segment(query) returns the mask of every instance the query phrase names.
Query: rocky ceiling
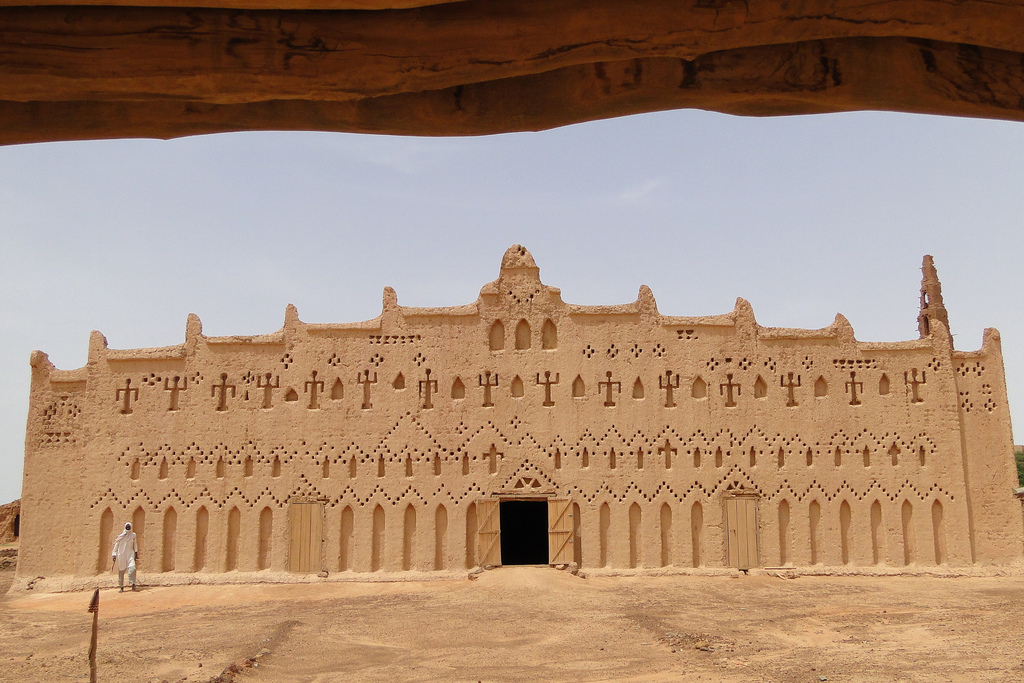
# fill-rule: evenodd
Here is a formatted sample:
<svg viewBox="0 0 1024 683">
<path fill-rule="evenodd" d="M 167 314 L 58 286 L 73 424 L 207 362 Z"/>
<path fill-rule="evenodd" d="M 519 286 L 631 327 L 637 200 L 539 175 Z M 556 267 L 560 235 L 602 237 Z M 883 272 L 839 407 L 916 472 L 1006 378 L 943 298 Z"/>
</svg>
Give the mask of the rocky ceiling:
<svg viewBox="0 0 1024 683">
<path fill-rule="evenodd" d="M 754 117 L 859 110 L 885 110 L 1024 121 L 1024 0 L 747 0 L 463 0 L 190 0 L 188 9 L 171 0 L 89 0 L 57 6 L 22 0 L 0 0 L 0 144 L 79 139 L 176 136 L 238 130 L 320 130 L 419 135 L 474 135 L 550 128 L 582 121 L 667 109 L 696 108 Z"/>
</svg>

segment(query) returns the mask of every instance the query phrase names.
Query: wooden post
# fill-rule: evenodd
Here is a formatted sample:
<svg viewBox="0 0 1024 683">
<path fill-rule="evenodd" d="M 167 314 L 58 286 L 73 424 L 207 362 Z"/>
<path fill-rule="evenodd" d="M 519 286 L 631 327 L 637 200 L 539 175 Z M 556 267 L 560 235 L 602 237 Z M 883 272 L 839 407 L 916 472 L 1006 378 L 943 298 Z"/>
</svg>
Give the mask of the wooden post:
<svg viewBox="0 0 1024 683">
<path fill-rule="evenodd" d="M 89 653 L 90 679 L 90 683 L 96 683 L 97 679 L 96 654 L 97 648 L 98 619 L 99 603 L 99 590 L 98 587 L 95 591 L 89 604 L 88 611 L 93 614 L 93 618 L 91 638 Z"/>
</svg>

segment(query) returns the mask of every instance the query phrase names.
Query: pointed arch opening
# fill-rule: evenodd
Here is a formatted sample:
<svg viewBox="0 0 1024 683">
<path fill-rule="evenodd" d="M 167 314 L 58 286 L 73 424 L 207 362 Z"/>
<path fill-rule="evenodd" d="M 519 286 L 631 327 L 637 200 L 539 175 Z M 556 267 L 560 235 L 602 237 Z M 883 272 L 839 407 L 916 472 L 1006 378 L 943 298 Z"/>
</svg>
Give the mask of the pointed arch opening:
<svg viewBox="0 0 1024 683">
<path fill-rule="evenodd" d="M 780 566 L 785 566 L 789 560 L 790 532 L 790 517 L 791 515 L 789 502 L 785 499 L 780 502 L 778 510 L 779 542 L 779 562 Z"/>
<path fill-rule="evenodd" d="M 515 334 L 515 350 L 526 350 L 531 348 L 531 331 L 529 323 L 524 319 L 519 321 L 516 327 Z"/>
<path fill-rule="evenodd" d="M 433 567 L 435 571 L 440 571 L 447 568 L 447 560 L 448 548 L 447 544 L 448 518 L 447 510 L 443 504 L 439 504 L 435 511 L 435 520 L 434 529 L 435 533 L 434 554 L 434 560 Z"/>
<path fill-rule="evenodd" d="M 371 571 L 380 571 L 383 567 L 385 532 L 385 515 L 384 510 L 380 504 L 375 506 L 373 513 L 371 545 Z"/>
<path fill-rule="evenodd" d="M 820 524 L 821 510 L 820 505 L 816 499 L 810 503 L 809 510 L 809 530 L 810 552 L 810 561 L 811 565 L 817 565 L 820 561 Z"/>
<path fill-rule="evenodd" d="M 257 569 L 261 570 L 270 568 L 271 563 L 273 521 L 273 513 L 270 507 L 268 506 L 261 511 L 259 519 L 259 535 L 257 559 Z"/>
<path fill-rule="evenodd" d="M 225 571 L 232 571 L 238 569 L 238 551 L 240 532 L 240 512 L 238 507 L 234 507 L 229 511 L 226 538 L 225 561 Z"/>
<path fill-rule="evenodd" d="M 632 397 L 635 399 L 643 399 L 645 396 L 645 392 L 643 384 L 640 378 L 641 377 L 637 377 L 634 383 L 632 391 Z"/>
<path fill-rule="evenodd" d="M 174 571 L 175 567 L 175 546 L 176 536 L 177 514 L 173 507 L 169 507 L 164 513 L 163 522 L 162 554 L 161 571 L 166 572 Z"/>
<path fill-rule="evenodd" d="M 762 399 L 767 397 L 767 385 L 763 378 L 758 374 L 754 384 L 754 399 Z"/>
<path fill-rule="evenodd" d="M 147 546 L 145 545 L 146 523 L 146 512 L 140 505 L 134 512 L 132 518 L 132 529 L 136 534 L 136 539 L 139 550 L 139 558 L 141 562 L 146 559 L 143 555 L 147 553 Z"/>
<path fill-rule="evenodd" d="M 553 350 L 557 348 L 557 328 L 551 319 L 546 319 L 542 328 L 542 349 L 547 350 Z"/>
<path fill-rule="evenodd" d="M 582 542 L 581 528 L 582 529 L 581 511 L 580 507 L 577 503 L 573 503 L 572 511 L 573 515 L 572 525 L 573 527 L 573 551 L 574 561 L 578 567 L 583 567 Z"/>
<path fill-rule="evenodd" d="M 696 500 L 691 507 L 690 521 L 691 523 L 691 562 L 693 567 L 697 568 L 701 566 L 703 561 L 702 550 L 703 517 L 703 509 L 700 502 Z"/>
<path fill-rule="evenodd" d="M 405 509 L 403 523 L 403 556 L 402 567 L 405 572 L 416 568 L 416 533 L 417 517 L 415 507 L 410 503 Z"/>
<path fill-rule="evenodd" d="M 666 501 L 661 507 L 660 514 L 661 550 L 661 566 L 665 567 L 673 565 L 673 547 L 672 524 L 672 508 Z"/>
<path fill-rule="evenodd" d="M 944 521 L 944 513 L 942 504 L 939 500 L 935 500 L 931 506 L 932 520 L 933 542 L 935 562 L 936 565 L 943 565 L 946 561 L 946 547 Z"/>
<path fill-rule="evenodd" d="M 610 525 L 610 508 L 607 501 L 600 506 L 599 513 L 599 567 L 607 567 L 609 564 L 609 547 Z"/>
<path fill-rule="evenodd" d="M 354 514 L 351 506 L 346 506 L 341 513 L 339 550 L 339 563 L 338 567 L 339 571 L 346 571 L 353 568 L 351 553 L 352 553 L 352 543 L 354 523 Z"/>
<path fill-rule="evenodd" d="M 104 572 L 109 566 L 112 553 L 113 541 L 113 529 L 114 519 L 112 511 L 109 507 L 105 509 L 100 518 L 100 527 L 99 552 L 96 569 L 97 574 Z"/>
<path fill-rule="evenodd" d="M 207 561 L 207 545 L 209 526 L 209 514 L 205 506 L 201 506 L 196 513 L 196 529 L 192 571 L 199 572 L 205 568 Z"/>
<path fill-rule="evenodd" d="M 884 535 L 884 529 L 882 526 L 882 510 L 880 501 L 876 499 L 872 504 L 870 510 L 871 539 L 872 549 L 872 562 L 875 566 L 881 564 L 883 560 L 883 552 L 885 540 Z"/>
<path fill-rule="evenodd" d="M 477 564 L 477 545 L 478 523 L 477 508 L 475 503 L 470 503 L 466 516 L 465 541 L 466 554 L 465 557 L 465 565 L 467 569 L 474 568 Z"/>
<path fill-rule="evenodd" d="M 505 335 L 504 326 L 501 320 L 496 320 L 492 325 L 489 332 L 489 347 L 491 351 L 500 351 L 504 349 L 505 341 Z"/>
<path fill-rule="evenodd" d="M 707 397 L 707 383 L 698 375 L 693 382 L 691 388 L 691 396 L 695 399 L 703 399 Z"/>
<path fill-rule="evenodd" d="M 844 500 L 840 507 L 840 528 L 841 556 L 842 564 L 846 565 L 850 564 L 851 525 L 852 517 L 851 508 L 849 502 Z"/>
<path fill-rule="evenodd" d="M 904 564 L 906 566 L 913 564 L 916 560 L 916 541 L 914 533 L 913 507 L 909 500 L 904 500 L 901 509 L 901 517 L 903 538 Z"/>
</svg>

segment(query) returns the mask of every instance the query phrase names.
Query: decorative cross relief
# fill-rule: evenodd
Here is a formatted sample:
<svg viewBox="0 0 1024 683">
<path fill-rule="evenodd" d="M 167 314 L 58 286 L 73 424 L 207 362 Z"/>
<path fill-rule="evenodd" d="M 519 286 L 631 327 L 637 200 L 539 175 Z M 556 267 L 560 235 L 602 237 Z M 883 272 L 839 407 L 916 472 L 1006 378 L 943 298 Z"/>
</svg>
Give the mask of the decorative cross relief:
<svg viewBox="0 0 1024 683">
<path fill-rule="evenodd" d="M 924 402 L 919 393 L 919 386 L 926 383 L 925 371 L 921 370 L 921 377 L 919 381 L 917 378 L 917 369 L 913 367 L 912 372 L 908 379 L 908 373 L 904 373 L 905 382 L 911 389 L 912 394 L 911 399 L 912 403 Z"/>
<path fill-rule="evenodd" d="M 850 405 L 860 405 L 861 403 L 860 399 L 858 398 L 857 391 L 863 392 L 863 382 L 856 381 L 856 371 L 851 371 L 850 374 L 851 379 L 845 383 L 846 390 L 851 393 L 851 398 Z"/>
<path fill-rule="evenodd" d="M 554 406 L 554 403 L 551 397 L 551 386 L 559 383 L 560 376 L 557 372 L 554 380 L 550 380 L 551 372 L 546 370 L 544 373 L 544 382 L 541 381 L 539 372 L 537 375 L 536 381 L 537 385 L 543 384 L 545 388 L 545 399 L 542 406 L 549 407 Z"/>
<path fill-rule="evenodd" d="M 497 451 L 496 445 L 492 443 L 489 451 L 485 452 L 484 456 L 488 458 L 489 466 L 489 472 L 494 475 L 497 471 L 497 465 L 498 459 L 503 459 L 503 453 Z"/>
<path fill-rule="evenodd" d="M 227 411 L 227 391 L 230 390 L 232 398 L 236 396 L 236 386 L 227 384 L 228 373 L 221 373 L 221 384 L 211 386 L 211 396 L 216 396 L 218 390 L 220 391 L 220 395 L 216 411 Z"/>
<path fill-rule="evenodd" d="M 436 379 L 432 380 L 430 377 L 431 373 L 431 368 L 426 368 L 426 379 L 418 382 L 420 395 L 425 397 L 424 400 L 423 409 L 432 409 L 431 395 L 438 390 L 438 383 Z"/>
<path fill-rule="evenodd" d="M 179 392 L 187 389 L 187 378 L 183 378 L 178 376 L 173 376 L 173 385 L 168 385 L 168 378 L 164 378 L 164 390 L 170 392 L 168 411 L 177 411 L 179 408 Z"/>
<path fill-rule="evenodd" d="M 796 375 L 796 382 L 793 381 L 794 373 L 790 372 L 788 374 L 788 384 L 786 378 L 780 377 L 780 386 L 788 390 L 788 396 L 787 407 L 793 407 L 799 405 L 795 398 L 795 388 L 799 388 L 801 385 L 801 379 L 800 375 Z"/>
<path fill-rule="evenodd" d="M 729 373 L 727 376 L 727 383 L 720 383 L 720 395 L 726 394 L 726 407 L 735 407 L 737 404 L 734 398 L 733 389 L 735 388 L 737 396 L 741 395 L 741 385 L 738 383 L 733 383 L 733 374 Z"/>
<path fill-rule="evenodd" d="M 317 380 L 317 371 L 313 370 L 311 374 L 311 379 L 304 382 L 304 393 L 310 393 L 310 401 L 308 405 L 308 409 L 319 409 L 319 403 L 318 396 L 324 389 L 325 383 L 321 380 Z"/>
<path fill-rule="evenodd" d="M 123 397 L 123 403 L 119 413 L 123 414 L 131 414 L 133 411 L 131 403 L 133 399 L 137 401 L 139 397 L 139 392 L 138 388 L 131 388 L 131 378 L 126 378 L 125 383 L 125 387 L 116 389 L 115 397 L 115 401 L 119 400 Z"/>
<path fill-rule="evenodd" d="M 676 453 L 677 449 L 672 447 L 669 440 L 666 439 L 665 445 L 657 449 L 664 454 L 665 469 L 671 469 L 672 465 L 672 455 Z"/>
<path fill-rule="evenodd" d="M 363 371 L 363 373 L 357 373 L 357 383 L 361 384 L 363 389 L 363 399 L 361 408 L 365 410 L 372 408 L 371 397 L 371 385 L 376 384 L 378 380 L 377 373 L 374 372 L 372 380 L 370 378 L 370 372 L 368 369 Z"/>
<path fill-rule="evenodd" d="M 664 378 L 659 375 L 659 389 L 665 390 L 666 394 L 665 406 L 670 408 L 676 406 L 673 395 L 673 390 L 679 388 L 680 384 L 680 377 L 676 372 L 675 374 L 670 370 L 666 370 Z M 673 374 L 674 376 L 674 384 L 673 381 Z"/>
<path fill-rule="evenodd" d="M 478 380 L 479 386 L 483 387 L 484 392 L 483 407 L 493 407 L 493 403 L 491 399 L 491 387 L 498 387 L 498 376 L 496 372 L 493 376 L 494 380 L 493 384 L 490 383 L 491 373 L 488 369 L 483 375 L 480 375 Z"/>
<path fill-rule="evenodd" d="M 613 388 L 617 390 L 618 393 L 621 393 L 621 382 L 612 381 L 612 372 L 607 370 L 606 374 L 607 380 L 598 383 L 600 393 L 601 386 L 605 387 L 605 396 L 604 407 L 614 407 L 616 404 L 612 395 Z"/>
<path fill-rule="evenodd" d="M 274 389 L 280 388 L 280 376 L 274 377 L 272 373 L 268 372 L 263 376 L 257 376 L 257 388 L 263 390 L 263 401 L 262 408 L 269 409 L 272 407 L 272 393 Z"/>
</svg>

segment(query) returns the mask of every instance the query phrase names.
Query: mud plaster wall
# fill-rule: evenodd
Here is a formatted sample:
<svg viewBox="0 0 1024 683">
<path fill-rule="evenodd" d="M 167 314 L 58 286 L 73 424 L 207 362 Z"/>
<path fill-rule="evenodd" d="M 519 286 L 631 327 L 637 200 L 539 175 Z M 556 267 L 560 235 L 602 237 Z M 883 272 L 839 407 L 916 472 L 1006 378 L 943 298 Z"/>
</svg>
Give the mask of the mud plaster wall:
<svg viewBox="0 0 1024 683">
<path fill-rule="evenodd" d="M 0 543 L 9 543 L 18 539 L 20 532 L 20 500 L 17 500 L 4 505 L 0 505 Z"/>
<path fill-rule="evenodd" d="M 127 521 L 136 522 L 143 572 L 285 571 L 297 565 L 290 525 L 300 502 L 321 502 L 318 569 L 355 572 L 454 569 L 481 562 L 483 501 L 500 495 L 568 498 L 574 517 L 572 558 L 586 567 L 726 566 L 725 501 L 738 492 L 757 501 L 757 563 L 765 566 L 1011 564 L 1021 558 L 1022 518 L 1012 493 L 1015 475 L 999 335 L 987 329 L 980 352 L 954 352 L 941 321 L 925 339 L 894 343 L 859 343 L 842 315 L 821 331 L 758 326 L 746 300 L 725 316 L 663 317 L 646 286 L 633 304 L 579 307 L 562 302 L 558 289 L 542 284 L 530 253 L 516 244 L 503 257 L 499 277 L 470 305 L 448 308 L 407 308 L 386 288 L 381 316 L 361 324 L 305 324 L 289 306 L 282 331 L 255 337 L 205 337 L 197 317 L 189 316 L 184 345 L 124 351 L 109 349 L 102 335 L 93 332 L 86 367 L 62 372 L 36 351 L 26 445 L 20 576 L 91 575 L 106 567 L 114 532 Z"/>
</svg>

